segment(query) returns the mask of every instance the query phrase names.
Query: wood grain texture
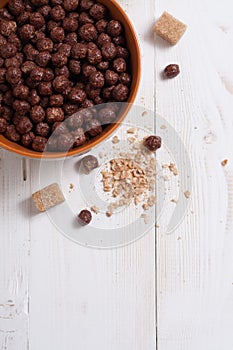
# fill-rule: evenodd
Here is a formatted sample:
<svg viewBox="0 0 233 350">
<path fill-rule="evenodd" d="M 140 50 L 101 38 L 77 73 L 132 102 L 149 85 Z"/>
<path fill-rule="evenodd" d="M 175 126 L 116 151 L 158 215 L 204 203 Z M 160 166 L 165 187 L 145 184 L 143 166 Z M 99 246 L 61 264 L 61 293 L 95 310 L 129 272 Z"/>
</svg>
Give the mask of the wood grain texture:
<svg viewBox="0 0 233 350">
<path fill-rule="evenodd" d="M 0 349 L 13 349 L 26 350 L 28 342 L 28 314 L 29 292 L 28 278 L 29 274 L 30 234 L 29 220 L 25 219 L 29 212 L 29 208 L 28 201 L 24 200 L 30 195 L 30 185 L 23 180 L 22 163 L 22 159 L 7 152 L 0 150 L 0 170 L 1 174 L 0 181 L 0 193 L 1 197 L 0 214 L 0 312 Z"/>
<path fill-rule="evenodd" d="M 96 349 L 126 350 L 130 349 L 139 350 L 143 349 L 154 350 L 156 346 L 155 311 L 155 235 L 153 231 L 135 244 L 115 250 L 101 251 L 81 247 L 64 238 L 51 224 L 46 215 L 33 216 L 30 221 L 32 238 L 31 243 L 30 274 L 30 319 L 29 348 L 35 350 L 48 349 L 64 350 L 83 349 L 87 350 Z M 154 109 L 154 54 L 153 32 L 148 37 L 148 26 L 154 22 L 154 7 L 153 2 L 143 3 L 144 9 L 144 16 L 138 21 L 139 3 L 136 7 L 133 1 L 121 1 L 122 5 L 135 23 L 140 39 L 143 57 L 143 75 L 137 103 Z M 30 177 L 33 191 L 37 190 L 39 185 L 38 180 L 39 163 L 32 161 Z"/>
<path fill-rule="evenodd" d="M 233 291 L 232 246 L 232 132 L 233 124 L 231 114 L 233 105 L 232 92 L 233 72 L 230 63 L 233 57 L 231 48 L 233 37 L 233 29 L 229 14 L 232 10 L 232 3 L 226 0 L 220 3 L 214 0 L 210 7 L 208 1 L 185 1 L 173 2 L 167 0 L 157 2 L 156 9 L 157 17 L 165 9 L 188 24 L 188 31 L 176 47 L 169 47 L 160 40 L 156 39 L 156 53 L 157 81 L 156 88 L 157 112 L 165 117 L 175 129 L 189 152 L 192 169 L 191 204 L 183 222 L 172 235 L 166 235 L 166 225 L 159 226 L 158 237 L 158 348 L 162 350 L 203 349 L 220 349 L 227 350 L 233 347 L 232 324 L 232 295 Z M 160 73 L 168 63 L 180 63 L 181 75 L 174 80 L 166 81 L 161 79 Z M 221 165 L 222 159 L 229 159 L 229 163 L 224 169 Z"/>
</svg>

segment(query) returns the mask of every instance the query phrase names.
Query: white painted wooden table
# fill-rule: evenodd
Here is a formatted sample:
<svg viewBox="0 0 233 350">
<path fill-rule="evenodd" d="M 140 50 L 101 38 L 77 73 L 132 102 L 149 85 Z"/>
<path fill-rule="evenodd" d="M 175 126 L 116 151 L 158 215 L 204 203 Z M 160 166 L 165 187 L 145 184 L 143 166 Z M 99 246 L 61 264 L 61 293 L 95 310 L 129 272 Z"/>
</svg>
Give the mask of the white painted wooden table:
<svg viewBox="0 0 233 350">
<path fill-rule="evenodd" d="M 29 199 L 32 192 L 38 188 L 38 161 L 27 162 L 27 179 L 23 181 L 23 166 L 21 158 L 1 150 L 0 155 L 0 328 L 0 350 L 17 350 L 93 350 L 155 350 L 157 345 L 158 350 L 230 350 L 233 346 L 232 326 L 233 322 L 233 170 L 233 121 L 232 113 L 233 107 L 233 42 L 232 1 L 182 0 L 150 0 L 144 1 L 120 0 L 121 4 L 134 22 L 141 44 L 143 64 L 143 76 L 136 104 L 155 110 L 173 126 L 189 152 L 192 169 L 190 176 L 192 180 L 191 203 L 183 221 L 173 233 L 168 235 L 162 220 L 156 233 L 152 231 L 136 243 L 120 249 L 103 251 L 83 248 L 64 238 L 51 224 L 46 215 L 32 216 Z M 154 38 L 151 28 L 155 20 L 165 9 L 188 24 L 188 31 L 176 47 L 170 47 L 160 39 Z M 168 63 L 179 63 L 182 73 L 173 80 L 166 81 L 161 79 L 161 72 Z M 222 159 L 229 159 L 228 164 L 224 169 L 221 165 Z"/>
</svg>

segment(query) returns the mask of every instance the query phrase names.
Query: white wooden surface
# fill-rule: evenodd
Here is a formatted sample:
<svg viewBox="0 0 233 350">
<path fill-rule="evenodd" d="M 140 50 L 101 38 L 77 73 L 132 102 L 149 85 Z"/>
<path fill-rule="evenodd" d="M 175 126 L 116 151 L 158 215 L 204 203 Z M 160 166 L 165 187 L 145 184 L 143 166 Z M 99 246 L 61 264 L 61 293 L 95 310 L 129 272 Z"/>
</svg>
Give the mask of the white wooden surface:
<svg viewBox="0 0 233 350">
<path fill-rule="evenodd" d="M 143 75 L 137 103 L 153 110 L 156 97 L 156 109 L 175 129 L 189 151 L 192 170 L 191 205 L 182 223 L 172 235 L 166 235 L 166 225 L 161 217 L 162 224 L 157 231 L 157 245 L 153 231 L 135 244 L 117 250 L 101 251 L 80 247 L 65 239 L 51 224 L 46 215 L 33 215 L 28 199 L 33 191 L 38 188 L 38 161 L 27 162 L 27 180 L 23 182 L 22 159 L 1 150 L 0 157 L 0 350 L 74 350 L 108 349 L 115 350 L 155 350 L 157 333 L 157 348 L 161 350 L 230 350 L 233 345 L 232 325 L 233 321 L 233 266 L 232 262 L 233 232 L 233 172 L 232 168 L 233 144 L 232 138 L 233 128 L 232 116 L 233 104 L 233 29 L 232 14 L 233 6 L 231 0 L 214 1 L 200 0 L 156 0 L 139 1 L 121 0 L 120 2 L 132 19 L 139 35 L 143 58 Z M 188 31 L 176 47 L 170 47 L 158 39 L 154 39 L 151 27 L 155 20 L 166 9 L 188 24 Z M 180 63 L 181 73 L 176 79 L 167 81 L 161 79 L 160 73 L 167 64 L 174 62 Z M 223 169 L 220 162 L 227 157 L 229 164 Z M 157 310 L 154 302 L 157 291 Z M 155 318 L 156 313 L 158 318 L 157 332 Z M 154 269 L 157 262 L 157 275 Z"/>
</svg>

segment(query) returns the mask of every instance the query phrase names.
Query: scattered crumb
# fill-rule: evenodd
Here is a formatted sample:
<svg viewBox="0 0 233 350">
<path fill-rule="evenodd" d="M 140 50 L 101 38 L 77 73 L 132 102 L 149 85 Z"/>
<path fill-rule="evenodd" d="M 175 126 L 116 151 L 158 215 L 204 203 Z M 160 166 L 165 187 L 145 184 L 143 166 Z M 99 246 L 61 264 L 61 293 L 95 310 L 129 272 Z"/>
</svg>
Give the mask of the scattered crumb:
<svg viewBox="0 0 233 350">
<path fill-rule="evenodd" d="M 158 224 L 155 225 L 156 228 L 160 228 L 160 225 Z"/>
<path fill-rule="evenodd" d="M 147 115 L 147 111 L 145 111 L 142 113 L 142 117 L 146 116 Z"/>
<path fill-rule="evenodd" d="M 102 158 L 104 157 L 104 153 L 103 152 L 99 152 L 99 158 L 103 159 Z"/>
<path fill-rule="evenodd" d="M 111 217 L 113 214 L 113 212 L 109 211 L 107 211 L 106 214 L 107 217 Z"/>
<path fill-rule="evenodd" d="M 173 203 L 176 203 L 177 205 L 178 201 L 177 199 L 171 199 L 172 204 Z"/>
<path fill-rule="evenodd" d="M 164 175 L 163 177 L 164 181 L 168 182 L 170 179 L 167 175 Z"/>
<path fill-rule="evenodd" d="M 182 237 L 179 236 L 177 239 L 178 240 L 182 240 Z"/>
<path fill-rule="evenodd" d="M 144 223 L 147 224 L 148 223 L 148 219 L 149 219 L 147 214 L 146 213 L 142 213 L 144 214 L 141 214 L 141 218 L 145 219 L 144 220 Z"/>
<path fill-rule="evenodd" d="M 163 169 L 168 168 L 168 164 L 162 164 L 162 167 Z"/>
<path fill-rule="evenodd" d="M 74 184 L 70 183 L 69 187 L 71 190 L 74 189 Z"/>
<path fill-rule="evenodd" d="M 112 143 L 115 144 L 119 143 L 120 141 L 117 135 L 115 135 L 112 139 Z"/>
<path fill-rule="evenodd" d="M 228 160 L 226 159 L 222 161 L 221 164 L 224 168 L 228 163 Z"/>
<path fill-rule="evenodd" d="M 131 143 L 134 143 L 136 140 L 136 138 L 134 137 L 130 137 L 126 139 Z"/>
<path fill-rule="evenodd" d="M 174 176 L 177 176 L 178 174 L 178 170 L 174 163 L 170 163 L 169 167 L 168 165 L 169 170 L 173 173 Z"/>
<path fill-rule="evenodd" d="M 160 129 L 166 129 L 167 128 L 166 125 L 162 125 L 161 124 Z"/>
<path fill-rule="evenodd" d="M 128 134 L 134 134 L 136 131 L 136 129 L 132 127 L 133 128 L 129 128 L 127 131 Z"/>
<path fill-rule="evenodd" d="M 100 213 L 99 212 L 99 208 L 97 206 L 94 205 L 91 207 L 91 211 L 95 213 L 96 214 Z"/>
<path fill-rule="evenodd" d="M 190 198 L 191 193 L 189 192 L 191 191 L 185 191 L 184 194 L 187 199 Z"/>
</svg>

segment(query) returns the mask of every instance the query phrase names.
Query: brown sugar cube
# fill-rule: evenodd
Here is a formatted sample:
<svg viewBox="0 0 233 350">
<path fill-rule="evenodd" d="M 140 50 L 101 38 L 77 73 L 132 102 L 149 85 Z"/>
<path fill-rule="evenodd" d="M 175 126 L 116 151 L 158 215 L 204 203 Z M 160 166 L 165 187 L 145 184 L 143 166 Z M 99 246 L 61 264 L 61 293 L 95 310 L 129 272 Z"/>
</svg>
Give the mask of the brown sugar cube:
<svg viewBox="0 0 233 350">
<path fill-rule="evenodd" d="M 57 183 L 54 183 L 32 194 L 32 198 L 37 209 L 41 212 L 43 212 L 50 208 L 55 206 L 65 201 L 65 199 Z"/>
<path fill-rule="evenodd" d="M 188 27 L 183 23 L 165 11 L 160 18 L 157 21 L 154 27 L 154 30 L 156 34 L 171 44 L 174 45 L 178 42 Z"/>
</svg>

